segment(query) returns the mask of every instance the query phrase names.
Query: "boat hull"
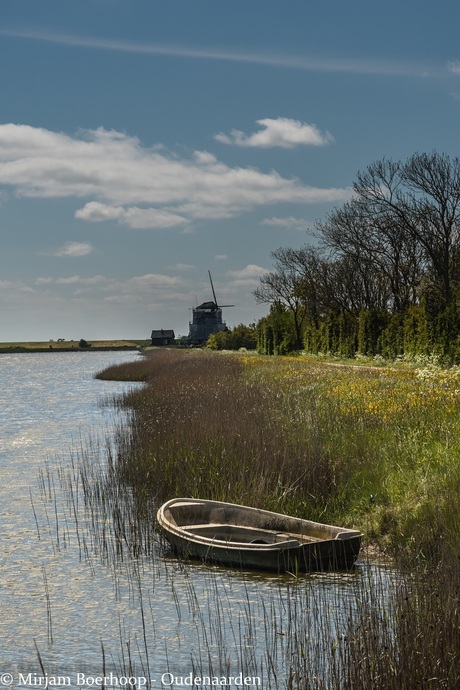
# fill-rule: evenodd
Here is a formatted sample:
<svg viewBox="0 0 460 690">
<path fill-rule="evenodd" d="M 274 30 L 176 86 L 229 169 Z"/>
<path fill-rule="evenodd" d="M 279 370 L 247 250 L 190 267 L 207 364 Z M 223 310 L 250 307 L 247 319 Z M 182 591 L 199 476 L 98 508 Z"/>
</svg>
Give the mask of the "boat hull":
<svg viewBox="0 0 460 690">
<path fill-rule="evenodd" d="M 362 535 L 357 531 L 322 524 L 248 507 L 219 502 L 188 499 L 171 499 L 158 510 L 157 521 L 172 550 L 182 558 L 193 559 L 235 567 L 290 573 L 350 569 L 354 565 L 359 553 Z"/>
</svg>

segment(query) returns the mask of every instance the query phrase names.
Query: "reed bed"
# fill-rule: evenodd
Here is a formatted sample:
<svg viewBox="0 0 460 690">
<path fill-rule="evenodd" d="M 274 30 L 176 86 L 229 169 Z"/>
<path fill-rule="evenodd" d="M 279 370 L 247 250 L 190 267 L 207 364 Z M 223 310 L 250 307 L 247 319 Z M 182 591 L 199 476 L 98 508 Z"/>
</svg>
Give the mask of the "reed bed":
<svg viewBox="0 0 460 690">
<path fill-rule="evenodd" d="M 134 362 L 98 374 L 102 377 L 141 381 L 145 384 L 112 401 L 124 411 L 114 442 L 103 449 L 88 444 L 56 478 L 46 467 L 39 479 L 47 507 L 46 525 L 37 524 L 38 533 L 51 532 L 56 551 L 75 545 L 94 570 L 99 562 L 128 568 L 132 599 L 138 604 L 140 627 L 134 638 L 120 623 L 120 654 L 114 657 L 102 646 L 103 667 L 110 661 L 120 674 L 149 676 L 156 649 L 155 586 L 147 598 L 141 586 L 144 565 L 165 567 L 177 616 L 196 632 L 188 666 L 197 675 L 229 676 L 240 671 L 262 678 L 263 690 L 410 690 L 460 687 L 460 582 L 458 492 L 460 485 L 460 374 L 456 369 L 358 368 L 299 358 L 263 358 L 256 356 L 169 350 L 154 351 Z M 392 568 L 375 569 L 365 553 L 356 573 L 283 578 L 271 586 L 253 587 L 249 579 L 245 594 L 233 594 L 231 577 L 218 569 L 209 569 L 201 586 L 184 564 L 159 560 L 162 550 L 154 530 L 153 514 L 158 504 L 174 495 L 198 496 L 249 504 L 362 529 L 367 535 L 367 544 L 393 557 Z M 67 517 L 59 517 L 57 491 L 63 490 L 67 503 Z M 48 638 L 53 636 L 52 608 L 47 598 Z"/>
<path fill-rule="evenodd" d="M 116 591 L 129 589 L 130 604 L 136 608 L 138 624 L 135 629 L 127 628 L 123 620 L 119 620 L 119 648 L 109 648 L 103 640 L 95 640 L 101 647 L 101 667 L 118 677 L 147 679 L 139 687 L 158 687 L 149 680 L 159 677 L 157 655 L 168 658 L 160 664 L 161 673 L 200 677 L 231 678 L 240 675 L 261 679 L 255 686 L 270 690 L 336 687 L 329 684 L 340 670 L 330 663 L 348 628 L 347 609 L 343 608 L 342 595 L 352 586 L 360 598 L 368 587 L 368 573 L 330 574 L 298 579 L 291 576 L 267 576 L 236 573 L 226 569 L 184 564 L 173 559 L 165 559 L 154 534 L 150 532 L 151 544 L 147 544 L 147 532 L 140 541 L 137 536 L 147 525 L 135 524 L 136 507 L 130 498 L 131 492 L 109 485 L 114 466 L 98 464 L 94 459 L 101 454 L 93 447 L 74 457 L 70 467 L 59 467 L 56 475 L 48 465 L 40 472 L 40 488 L 47 507 L 43 524 L 37 516 L 37 527 L 42 539 L 46 532 L 51 535 L 56 553 L 79 547 L 81 559 L 89 564 L 93 578 L 102 565 L 112 571 Z M 48 660 L 46 652 L 38 651 L 38 657 L 43 674 L 58 675 Z M 47 594 L 48 638 L 52 637 L 53 623 L 51 613 L 54 607 Z M 165 616 L 171 619 L 169 636 L 164 650 L 162 632 Z M 162 603 L 168 588 L 171 605 L 165 613 Z M 388 582 L 381 581 L 379 585 L 388 597 Z M 185 661 L 181 650 L 188 645 L 190 652 Z M 62 496 L 66 501 L 66 511 L 62 511 Z M 174 625 L 172 608 L 178 621 Z M 157 589 L 162 592 L 157 602 Z M 89 676 L 95 670 L 88 668 Z"/>
<path fill-rule="evenodd" d="M 318 517 L 324 510 L 324 500 L 337 485 L 336 472 L 322 440 L 322 432 L 313 425 L 308 428 L 299 426 L 298 421 L 281 411 L 282 394 L 277 394 L 247 374 L 244 362 L 240 358 L 212 353 L 181 351 L 156 351 L 145 359 L 143 374 L 148 385 L 126 395 L 117 403 L 130 410 L 128 427 L 122 429 L 117 439 L 116 470 L 121 481 L 129 485 L 140 502 L 153 498 L 158 503 L 176 495 L 197 496 L 248 504 L 287 512 L 295 508 L 296 512 Z M 128 376 L 129 365 L 123 365 L 111 375 Z"/>
<path fill-rule="evenodd" d="M 128 410 L 128 424 L 119 430 L 114 470 L 121 483 L 130 486 L 140 508 L 178 495 L 207 497 L 257 506 L 362 529 L 374 546 L 402 562 L 439 560 L 442 551 L 456 555 L 460 542 L 455 498 L 460 487 L 460 370 L 335 366 L 326 362 L 301 358 L 267 358 L 250 355 L 224 355 L 210 352 L 157 350 L 133 364 L 129 363 L 104 372 L 104 376 L 128 379 L 130 375 L 148 384 L 113 402 Z"/>
<path fill-rule="evenodd" d="M 401 574 L 391 600 L 379 582 L 369 583 L 349 605 L 347 629 L 338 638 L 325 625 L 313 664 L 304 617 L 296 610 L 289 612 L 290 665 L 285 686 L 291 688 L 456 688 L 460 686 L 460 544 L 458 494 L 460 479 L 460 369 L 441 370 L 429 365 L 416 368 L 335 366 L 322 360 L 221 355 L 217 353 L 156 351 L 136 365 L 147 386 L 124 397 L 120 404 L 130 410 L 128 428 L 120 431 L 114 468 L 118 481 L 131 487 L 137 512 L 174 495 L 201 496 L 244 503 L 359 528 L 367 534 L 367 542 L 393 558 Z M 129 378 L 129 363 L 117 373 Z"/>
</svg>

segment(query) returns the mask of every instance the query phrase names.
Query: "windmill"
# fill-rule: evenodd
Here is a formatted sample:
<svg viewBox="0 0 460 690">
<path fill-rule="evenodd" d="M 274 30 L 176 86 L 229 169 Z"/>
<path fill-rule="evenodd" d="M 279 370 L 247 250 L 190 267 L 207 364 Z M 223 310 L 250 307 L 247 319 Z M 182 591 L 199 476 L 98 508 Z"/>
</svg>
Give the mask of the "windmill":
<svg viewBox="0 0 460 690">
<path fill-rule="evenodd" d="M 218 305 L 210 271 L 208 271 L 209 278 L 214 301 L 203 302 L 202 304 L 192 309 L 192 320 L 189 324 L 189 344 L 197 346 L 205 344 L 208 338 L 211 333 L 228 330 L 222 318 L 222 308 L 235 306 L 233 305 Z"/>
</svg>

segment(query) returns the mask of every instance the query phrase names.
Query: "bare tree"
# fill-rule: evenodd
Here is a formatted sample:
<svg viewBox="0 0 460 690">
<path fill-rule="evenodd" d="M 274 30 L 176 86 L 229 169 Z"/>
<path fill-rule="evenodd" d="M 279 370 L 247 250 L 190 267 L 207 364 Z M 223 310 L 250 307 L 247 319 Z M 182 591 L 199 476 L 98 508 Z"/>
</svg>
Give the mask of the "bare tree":
<svg viewBox="0 0 460 690">
<path fill-rule="evenodd" d="M 368 204 L 360 198 L 355 198 L 330 214 L 324 222 L 317 224 L 317 228 L 322 237 L 324 245 L 336 256 L 348 259 L 349 266 L 354 265 L 354 274 L 361 277 L 365 307 L 378 307 L 398 311 L 405 310 L 417 301 L 417 288 L 422 270 L 422 259 L 420 245 L 416 243 L 406 230 L 396 223 L 388 213 L 371 213 Z M 379 283 L 382 289 L 385 283 L 385 290 L 374 291 L 376 286 L 365 286 L 372 281 Z"/>
<path fill-rule="evenodd" d="M 405 254 L 411 242 L 416 253 L 413 259 L 426 269 L 440 295 L 447 301 L 452 297 L 453 285 L 458 273 L 458 257 L 460 246 L 460 159 L 434 152 L 430 154 L 414 154 L 404 163 L 384 159 L 369 166 L 365 172 L 358 174 L 354 189 L 362 217 L 367 221 L 373 238 L 388 236 L 388 230 L 399 239 L 396 245 L 404 249 L 402 265 L 409 265 Z"/>
<path fill-rule="evenodd" d="M 299 350 L 302 346 L 302 328 L 306 314 L 306 310 L 301 288 L 302 276 L 297 265 L 292 260 L 291 250 L 280 248 L 271 254 L 275 261 L 273 271 L 261 276 L 260 285 L 253 293 L 257 302 L 271 304 L 278 302 L 285 305 L 292 312 L 296 336 L 296 344 Z"/>
</svg>

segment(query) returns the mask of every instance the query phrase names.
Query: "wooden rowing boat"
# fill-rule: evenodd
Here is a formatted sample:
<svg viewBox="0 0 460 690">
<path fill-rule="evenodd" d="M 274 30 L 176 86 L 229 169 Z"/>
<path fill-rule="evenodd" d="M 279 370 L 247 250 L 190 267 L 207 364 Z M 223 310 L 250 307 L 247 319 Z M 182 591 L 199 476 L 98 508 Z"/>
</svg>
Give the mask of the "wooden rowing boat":
<svg viewBox="0 0 460 690">
<path fill-rule="evenodd" d="M 214 501 L 183 498 L 174 498 L 161 506 L 157 513 L 157 521 L 164 535 L 174 551 L 182 557 L 246 568 L 286 572 L 304 572 L 351 568 L 358 557 L 362 535 L 359 531 L 310 521 L 255 508 Z"/>
</svg>

